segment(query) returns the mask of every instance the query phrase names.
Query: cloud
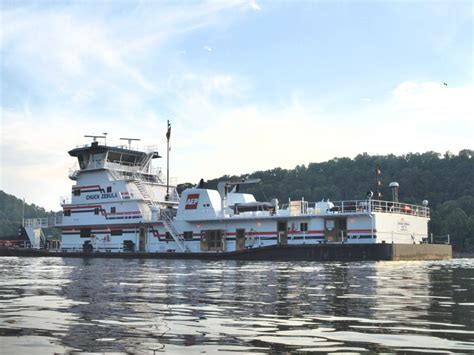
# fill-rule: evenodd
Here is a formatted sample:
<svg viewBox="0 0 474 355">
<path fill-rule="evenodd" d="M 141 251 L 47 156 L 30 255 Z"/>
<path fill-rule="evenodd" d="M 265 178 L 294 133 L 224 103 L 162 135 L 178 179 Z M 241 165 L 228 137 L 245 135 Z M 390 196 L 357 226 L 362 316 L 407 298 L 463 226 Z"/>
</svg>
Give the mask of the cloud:
<svg viewBox="0 0 474 355">
<path fill-rule="evenodd" d="M 256 0 L 250 0 L 249 3 L 250 7 L 254 10 L 256 11 L 260 11 L 261 9 L 261 8 L 257 2 Z"/>
<path fill-rule="evenodd" d="M 187 157 L 185 164 L 175 164 L 180 176 L 189 176 L 193 182 L 202 177 L 213 178 L 228 174 L 240 174 L 277 167 L 292 168 L 297 165 L 345 156 L 352 157 L 363 152 L 371 154 L 400 154 L 433 150 L 441 152 L 458 150 L 471 147 L 474 134 L 472 117 L 474 113 L 470 98 L 474 96 L 473 86 L 447 88 L 431 82 L 403 82 L 396 87 L 386 100 L 375 101 L 352 111 L 349 120 L 345 114 L 327 112 L 311 101 L 305 101 L 291 94 L 286 106 L 243 105 L 239 107 L 224 108 L 211 105 L 208 115 L 220 117 L 213 124 L 199 127 L 198 134 L 186 135 L 185 143 L 179 143 L 177 155 L 182 154 Z M 201 120 L 203 116 L 196 112 L 194 119 Z M 207 164 L 209 160 L 220 164 Z"/>
<path fill-rule="evenodd" d="M 178 176 L 180 182 L 196 181 L 201 177 L 212 178 L 227 174 L 240 174 L 279 166 L 287 168 L 340 156 L 353 156 L 361 152 L 376 154 L 432 150 L 455 150 L 472 146 L 473 86 L 443 86 L 439 83 L 409 81 L 401 83 L 381 101 L 374 93 L 369 105 L 359 102 L 342 113 L 332 111 L 341 97 L 328 92 L 329 99 L 313 99 L 305 89 L 285 88 L 277 100 L 262 101 L 255 79 L 241 70 L 222 65 L 219 70 L 208 61 L 212 58 L 194 43 L 217 43 L 212 34 L 220 33 L 234 21 L 261 8 L 255 1 L 237 1 L 169 4 L 155 3 L 128 3 L 115 8 L 113 3 L 98 8 L 87 3 L 22 6 L 23 2 L 2 9 L 2 24 L 0 31 L 2 57 L 1 72 L 4 88 L 1 105 L 0 188 L 51 209 L 58 209 L 59 196 L 69 193 L 72 182 L 66 176 L 74 161 L 66 152 L 77 144 L 86 143 L 82 135 L 109 132 L 107 143 L 118 144 L 118 138 L 125 135 L 142 138 L 142 145 L 157 145 L 160 152 L 166 151 L 166 120 L 170 119 L 173 125 L 172 144 L 172 176 Z M 206 58 L 206 67 L 199 66 L 199 58 Z M 191 41 L 182 40 L 189 33 Z M 202 36 L 203 29 L 210 29 Z"/>
<path fill-rule="evenodd" d="M 171 162 L 171 176 L 177 176 L 179 182 L 197 181 L 202 177 L 207 179 L 229 174 L 240 174 L 277 167 L 287 168 L 343 156 L 353 157 L 362 152 L 373 154 L 402 154 L 412 151 L 455 151 L 472 146 L 473 127 L 471 98 L 473 93 L 473 86 L 445 88 L 430 82 L 403 82 L 396 87 L 386 100 L 373 102 L 353 111 L 349 121 L 342 114 L 330 113 L 311 101 L 302 99 L 297 93 L 290 93 L 286 105 L 236 104 L 238 99 L 225 103 L 223 92 L 231 98 L 241 95 L 239 78 L 231 75 L 214 75 L 189 72 L 175 78 L 169 85 L 183 94 L 174 98 L 174 104 L 180 107 L 171 119 L 173 126 Z M 3 108 L 2 141 L 2 188 L 8 187 L 7 191 L 50 208 L 58 208 L 58 196 L 68 193 L 71 183 L 67 178 L 68 170 L 75 160 L 67 156 L 66 151 L 85 141 L 82 134 L 109 131 L 108 144 L 117 144 L 126 126 L 128 135 L 140 137 L 143 145 L 158 145 L 158 151 L 165 152 L 166 116 L 150 110 L 143 112 L 139 120 L 133 122 L 125 115 L 117 116 L 111 126 L 99 115 L 84 117 L 73 111 L 63 111 L 42 113 L 26 107 L 20 111 Z M 84 127 L 90 124 L 95 132 L 85 132 Z M 40 126 L 34 122 L 46 122 Z"/>
<path fill-rule="evenodd" d="M 203 49 L 209 52 L 212 52 L 213 49 L 209 46 L 204 46 Z"/>
</svg>

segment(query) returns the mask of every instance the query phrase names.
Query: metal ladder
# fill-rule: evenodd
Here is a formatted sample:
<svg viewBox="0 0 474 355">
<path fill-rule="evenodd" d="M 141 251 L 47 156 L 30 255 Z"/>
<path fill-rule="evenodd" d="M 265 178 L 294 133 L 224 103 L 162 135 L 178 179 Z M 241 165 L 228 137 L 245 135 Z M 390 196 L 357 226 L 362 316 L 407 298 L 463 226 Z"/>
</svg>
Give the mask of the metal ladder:
<svg viewBox="0 0 474 355">
<path fill-rule="evenodd" d="M 152 199 L 150 195 L 146 186 L 139 180 L 135 180 L 134 182 L 142 196 L 144 200 L 147 204 L 150 207 L 155 206 L 155 204 Z"/>
<path fill-rule="evenodd" d="M 164 210 L 161 214 L 161 219 L 164 226 L 173 238 L 177 245 L 178 245 L 182 252 L 188 252 L 190 251 L 183 236 L 180 234 L 174 225 L 171 216 L 165 211 Z"/>
<path fill-rule="evenodd" d="M 108 171 L 112 177 L 116 180 L 122 180 L 123 178 L 122 174 L 118 173 L 117 171 L 113 169 L 109 169 Z"/>
</svg>

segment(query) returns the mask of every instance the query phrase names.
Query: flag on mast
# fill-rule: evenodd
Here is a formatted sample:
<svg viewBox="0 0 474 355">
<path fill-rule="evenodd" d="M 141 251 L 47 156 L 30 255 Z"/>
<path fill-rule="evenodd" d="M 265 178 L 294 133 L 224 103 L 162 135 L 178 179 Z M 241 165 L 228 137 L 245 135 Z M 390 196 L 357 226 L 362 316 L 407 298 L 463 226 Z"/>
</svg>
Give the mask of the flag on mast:
<svg viewBox="0 0 474 355">
<path fill-rule="evenodd" d="M 167 124 L 167 130 L 166 137 L 168 141 L 170 140 L 171 130 L 171 125 L 168 119 Z"/>
</svg>

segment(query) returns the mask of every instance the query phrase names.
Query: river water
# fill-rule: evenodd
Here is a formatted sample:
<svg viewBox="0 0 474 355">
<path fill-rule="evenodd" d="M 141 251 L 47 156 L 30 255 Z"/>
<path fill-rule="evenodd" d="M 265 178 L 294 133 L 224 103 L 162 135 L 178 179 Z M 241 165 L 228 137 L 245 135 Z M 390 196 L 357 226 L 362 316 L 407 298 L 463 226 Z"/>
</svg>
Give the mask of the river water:
<svg viewBox="0 0 474 355">
<path fill-rule="evenodd" d="M 73 352 L 156 353 L 272 353 L 383 352 L 474 353 L 474 259 L 455 259 L 447 261 L 392 262 L 258 262 L 224 261 L 27 258 L 0 257 L 0 354 L 44 354 Z"/>
</svg>

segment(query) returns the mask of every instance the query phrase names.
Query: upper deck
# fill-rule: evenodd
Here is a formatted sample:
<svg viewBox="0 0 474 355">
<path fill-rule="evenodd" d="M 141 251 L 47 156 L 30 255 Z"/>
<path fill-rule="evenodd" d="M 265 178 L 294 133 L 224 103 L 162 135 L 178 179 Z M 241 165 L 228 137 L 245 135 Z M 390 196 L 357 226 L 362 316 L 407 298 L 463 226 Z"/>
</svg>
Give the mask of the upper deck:
<svg viewBox="0 0 474 355">
<path fill-rule="evenodd" d="M 318 217 L 330 217 L 358 215 L 365 215 L 373 213 L 383 213 L 415 216 L 430 219 L 430 211 L 428 207 L 396 202 L 391 201 L 373 200 L 351 200 L 328 202 L 323 202 L 330 208 L 325 208 L 322 202 L 310 202 L 299 200 L 292 201 L 277 211 L 257 211 L 223 215 L 210 210 L 193 218 L 186 218 L 186 220 L 201 221 L 224 220 L 239 220 L 260 219 L 273 218 L 271 219 L 301 217 L 305 218 Z M 63 226 L 62 212 L 48 218 L 44 218 L 24 219 L 23 225 L 29 227 L 59 227 Z M 140 220 L 139 218 L 134 223 L 140 223 L 159 222 L 161 217 L 150 213 L 142 213 Z"/>
<path fill-rule="evenodd" d="M 67 153 L 72 156 L 78 159 L 77 163 L 69 170 L 69 177 L 73 180 L 77 180 L 78 175 L 83 172 L 93 171 L 102 169 L 106 169 L 113 172 L 119 178 L 123 178 L 132 177 L 136 174 L 146 175 L 145 179 L 151 182 L 161 182 L 161 169 L 152 167 L 151 161 L 157 158 L 161 158 L 155 146 L 147 147 L 144 151 L 128 148 L 124 146 L 113 146 L 101 145 L 96 140 L 89 145 L 85 145 L 74 148 Z"/>
<path fill-rule="evenodd" d="M 310 202 L 303 200 L 289 200 L 287 204 L 279 205 L 277 200 L 268 203 L 256 202 L 252 195 L 236 193 L 229 193 L 224 200 L 217 191 L 205 189 L 188 189 L 183 192 L 177 215 L 177 220 L 194 221 L 241 219 L 280 218 L 355 215 L 379 213 L 409 215 L 426 218 L 430 218 L 430 212 L 428 206 L 421 206 L 398 202 L 371 199 L 361 200 L 328 201 Z"/>
</svg>

